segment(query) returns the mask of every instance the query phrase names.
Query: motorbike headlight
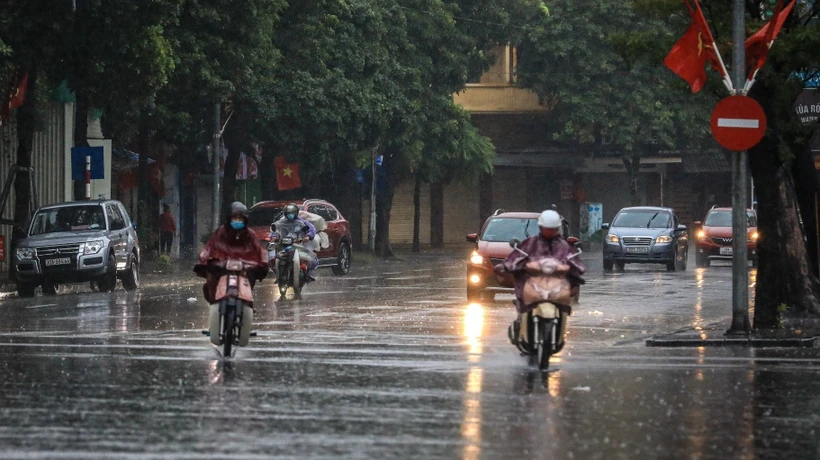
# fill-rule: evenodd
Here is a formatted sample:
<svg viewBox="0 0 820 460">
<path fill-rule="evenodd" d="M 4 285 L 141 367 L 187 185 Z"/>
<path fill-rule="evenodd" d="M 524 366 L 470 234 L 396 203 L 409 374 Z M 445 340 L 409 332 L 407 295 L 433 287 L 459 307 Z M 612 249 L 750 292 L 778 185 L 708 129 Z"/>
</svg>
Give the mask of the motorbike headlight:
<svg viewBox="0 0 820 460">
<path fill-rule="evenodd" d="M 618 236 L 613 234 L 609 234 L 608 236 L 607 234 L 606 240 L 611 243 L 617 243 L 619 242 L 619 238 Z"/>
<path fill-rule="evenodd" d="M 84 243 L 83 248 L 83 254 L 87 255 L 91 255 L 99 253 L 104 247 L 104 242 L 101 240 L 92 240 Z"/>
<path fill-rule="evenodd" d="M 472 264 L 476 265 L 480 265 L 484 263 L 484 258 L 475 251 L 474 251 L 471 256 L 470 260 Z"/>
<path fill-rule="evenodd" d="M 34 258 L 36 254 L 36 250 L 32 248 L 28 248 L 22 247 L 24 248 L 17 248 L 16 251 L 17 258 L 21 260 L 29 260 Z"/>
<path fill-rule="evenodd" d="M 671 243 L 673 239 L 671 236 L 667 235 L 662 235 L 658 237 L 657 236 L 656 243 L 663 244 Z"/>
</svg>

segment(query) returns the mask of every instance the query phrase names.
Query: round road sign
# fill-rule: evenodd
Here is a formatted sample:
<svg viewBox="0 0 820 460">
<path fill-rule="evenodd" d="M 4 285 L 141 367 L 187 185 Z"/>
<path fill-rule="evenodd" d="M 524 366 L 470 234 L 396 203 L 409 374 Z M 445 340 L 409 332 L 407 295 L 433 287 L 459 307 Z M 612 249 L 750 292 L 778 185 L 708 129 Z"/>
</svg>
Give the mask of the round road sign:
<svg viewBox="0 0 820 460">
<path fill-rule="evenodd" d="M 736 95 L 725 98 L 718 103 L 711 114 L 711 130 L 714 137 L 721 146 L 734 151 L 744 151 L 756 145 L 762 138 L 765 132 L 766 124 L 766 116 L 761 106 L 751 97 Z"/>
</svg>

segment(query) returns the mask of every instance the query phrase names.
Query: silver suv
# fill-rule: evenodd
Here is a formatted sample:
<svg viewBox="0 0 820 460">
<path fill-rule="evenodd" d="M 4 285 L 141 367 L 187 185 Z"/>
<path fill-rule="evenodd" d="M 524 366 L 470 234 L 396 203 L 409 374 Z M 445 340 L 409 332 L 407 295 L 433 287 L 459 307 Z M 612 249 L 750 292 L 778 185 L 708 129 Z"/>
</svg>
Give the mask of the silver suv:
<svg viewBox="0 0 820 460">
<path fill-rule="evenodd" d="M 122 203 L 112 200 L 70 202 L 42 207 L 34 214 L 26 237 L 18 244 L 14 256 L 18 294 L 22 297 L 32 297 L 37 286 L 42 286 L 43 294 L 55 295 L 60 284 L 92 282 L 102 291 L 113 291 L 118 277 L 126 290 L 136 290 L 139 286 L 140 249 L 136 232 Z"/>
</svg>

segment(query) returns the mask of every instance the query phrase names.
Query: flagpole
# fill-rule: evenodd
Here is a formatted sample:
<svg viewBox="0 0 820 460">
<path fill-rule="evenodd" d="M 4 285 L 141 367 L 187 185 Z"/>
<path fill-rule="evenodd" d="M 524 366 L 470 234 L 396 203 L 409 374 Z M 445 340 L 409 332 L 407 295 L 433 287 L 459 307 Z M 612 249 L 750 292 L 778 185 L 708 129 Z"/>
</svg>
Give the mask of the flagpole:
<svg viewBox="0 0 820 460">
<path fill-rule="evenodd" d="M 711 45 L 717 57 L 721 67 L 722 82 L 726 87 L 730 94 L 734 94 L 734 89 L 732 81 L 729 75 L 728 71 L 717 46 L 714 37 L 709 29 L 702 11 L 699 4 L 698 0 L 694 0 L 695 5 L 698 13 L 703 20 L 703 24 L 707 27 L 706 31 L 711 42 Z"/>
</svg>

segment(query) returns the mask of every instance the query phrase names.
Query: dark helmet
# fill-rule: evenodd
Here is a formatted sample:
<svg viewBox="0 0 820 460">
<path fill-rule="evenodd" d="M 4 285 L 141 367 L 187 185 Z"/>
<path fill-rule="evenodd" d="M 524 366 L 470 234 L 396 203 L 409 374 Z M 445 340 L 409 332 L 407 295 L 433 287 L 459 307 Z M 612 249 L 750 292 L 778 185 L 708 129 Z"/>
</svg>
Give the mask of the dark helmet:
<svg viewBox="0 0 820 460">
<path fill-rule="evenodd" d="M 237 201 L 232 203 L 230 207 L 229 219 L 235 216 L 241 216 L 247 220 L 248 214 L 248 208 L 242 203 Z"/>
<path fill-rule="evenodd" d="M 289 220 L 295 220 L 298 215 L 299 209 L 295 204 L 291 203 L 291 204 L 286 205 L 283 211 L 285 218 Z"/>
</svg>

